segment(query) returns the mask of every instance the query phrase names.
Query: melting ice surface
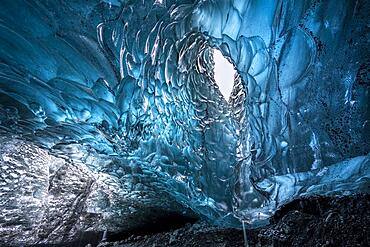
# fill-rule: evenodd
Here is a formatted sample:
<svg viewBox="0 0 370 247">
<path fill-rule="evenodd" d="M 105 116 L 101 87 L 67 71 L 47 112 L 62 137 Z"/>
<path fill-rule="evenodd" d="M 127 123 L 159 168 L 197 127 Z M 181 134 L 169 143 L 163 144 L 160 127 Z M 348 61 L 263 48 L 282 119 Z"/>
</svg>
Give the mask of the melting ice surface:
<svg viewBox="0 0 370 247">
<path fill-rule="evenodd" d="M 369 191 L 370 112 L 369 107 L 369 59 L 366 29 L 367 1 L 265 1 L 251 0 L 193 1 L 187 0 L 139 1 L 35 1 L 7 0 L 0 3 L 0 130 L 2 135 L 29 141 L 57 156 L 79 161 L 93 171 L 102 172 L 134 186 L 141 184 L 167 195 L 212 222 L 224 225 L 240 226 L 240 220 L 246 220 L 251 227 L 264 223 L 280 204 L 297 196 L 312 194 L 339 194 Z M 237 72 L 229 101 L 225 100 L 215 83 L 213 49 L 217 49 L 233 63 Z"/>
</svg>

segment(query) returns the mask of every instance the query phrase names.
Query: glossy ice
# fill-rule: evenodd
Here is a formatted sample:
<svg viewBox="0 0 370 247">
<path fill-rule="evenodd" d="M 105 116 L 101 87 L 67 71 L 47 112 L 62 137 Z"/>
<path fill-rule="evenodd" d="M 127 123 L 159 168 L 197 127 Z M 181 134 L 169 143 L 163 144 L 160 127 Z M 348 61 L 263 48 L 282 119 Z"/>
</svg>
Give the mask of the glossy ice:
<svg viewBox="0 0 370 247">
<path fill-rule="evenodd" d="M 115 1 L 7 1 L 0 3 L 0 130 L 3 136 L 12 136 L 36 144 L 53 155 L 67 159 L 78 160 L 92 172 L 101 172 L 115 178 L 118 187 L 127 182 L 141 189 L 149 187 L 160 194 L 164 193 L 178 203 L 220 225 L 240 226 L 240 220 L 245 220 L 252 227 L 263 224 L 280 204 L 302 194 L 338 194 L 369 191 L 369 154 L 370 146 L 368 25 L 367 15 L 370 5 L 365 1 L 269 1 L 247 0 Z M 214 81 L 213 47 L 219 49 L 233 64 L 238 73 L 232 82 L 234 86 L 229 102 L 225 101 Z"/>
</svg>

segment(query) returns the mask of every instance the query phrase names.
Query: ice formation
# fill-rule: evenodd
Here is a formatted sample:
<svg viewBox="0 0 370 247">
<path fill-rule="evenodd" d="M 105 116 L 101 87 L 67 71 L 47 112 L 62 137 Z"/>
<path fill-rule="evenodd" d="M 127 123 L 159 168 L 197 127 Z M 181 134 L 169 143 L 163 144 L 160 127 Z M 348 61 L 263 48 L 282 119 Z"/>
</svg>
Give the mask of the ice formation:
<svg viewBox="0 0 370 247">
<path fill-rule="evenodd" d="M 109 207 L 117 194 L 124 199 L 130 194 L 142 204 L 156 202 L 174 211 L 180 204 L 216 224 L 240 227 L 243 220 L 251 227 L 263 224 L 279 205 L 298 196 L 310 194 L 334 194 L 369 192 L 370 162 L 369 63 L 367 14 L 370 6 L 366 1 L 326 0 L 285 1 L 233 0 L 145 0 L 37 1 L 7 0 L 0 2 L 0 131 L 2 138 L 0 191 L 2 198 L 0 224 L 2 231 L 17 220 L 11 210 L 43 212 L 53 200 L 36 199 L 51 196 L 47 185 L 59 159 L 81 165 L 81 172 L 108 177 L 110 188 L 101 193 L 82 195 L 86 207 L 97 214 L 104 212 L 117 216 L 128 217 L 119 207 Z M 233 64 L 236 71 L 230 98 L 227 102 L 214 81 L 213 49 L 218 49 Z M 31 145 L 33 152 L 40 152 L 43 168 L 32 162 L 33 171 L 22 172 L 24 167 L 30 169 L 28 156 L 9 159 L 9 149 L 25 150 L 16 146 Z M 37 177 L 36 189 L 21 195 L 35 204 L 23 204 L 14 194 L 22 192 L 13 186 L 28 178 L 27 173 Z M 30 226 L 41 219 L 32 215 L 23 219 Z M 106 204 L 96 206 L 93 201 L 102 196 L 106 196 Z M 138 194 L 147 192 L 151 195 L 147 202 Z M 58 230 L 58 221 L 51 233 Z M 35 243 L 41 240 L 33 235 Z M 67 179 L 66 184 L 75 180 Z M 68 186 L 65 192 L 68 199 Z"/>
</svg>

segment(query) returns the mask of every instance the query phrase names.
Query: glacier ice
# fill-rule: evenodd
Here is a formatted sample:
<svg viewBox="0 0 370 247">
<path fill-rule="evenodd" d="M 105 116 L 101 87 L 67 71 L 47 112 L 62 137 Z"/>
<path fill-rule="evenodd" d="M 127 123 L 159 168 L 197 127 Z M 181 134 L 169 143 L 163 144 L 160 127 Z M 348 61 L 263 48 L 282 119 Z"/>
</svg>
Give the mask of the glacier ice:
<svg viewBox="0 0 370 247">
<path fill-rule="evenodd" d="M 48 177 L 58 159 L 78 164 L 89 173 L 108 177 L 113 187 L 107 195 L 120 195 L 124 201 L 127 195 L 120 190 L 148 192 L 151 196 L 148 204 L 155 202 L 165 208 L 178 208 L 178 203 L 216 224 L 240 227 L 240 221 L 247 221 L 249 228 L 264 224 L 279 205 L 298 196 L 310 194 L 339 194 L 369 191 L 369 155 L 370 145 L 368 21 L 369 4 L 365 1 L 309 0 L 302 1 L 212 0 L 144 0 L 38 1 L 6 0 L 0 3 L 0 133 L 4 141 L 1 148 L 1 191 L 10 197 L 19 192 L 15 187 L 7 187 L 9 183 L 19 184 L 16 162 L 9 165 L 6 145 L 14 140 L 36 146 L 32 149 L 48 160 L 39 165 L 41 179 L 32 181 L 38 189 L 31 193 L 32 208 L 40 214 L 50 201 L 39 199 L 52 194 L 48 189 Z M 229 102 L 222 96 L 214 78 L 213 49 L 218 49 L 234 66 L 237 72 Z M 7 208 L 15 207 L 10 200 L 0 206 L 2 213 L 0 223 L 1 231 L 14 214 L 5 217 Z M 121 210 L 118 206 L 113 209 L 103 203 L 109 212 L 119 216 Z M 96 207 L 93 200 L 86 207 Z"/>
<path fill-rule="evenodd" d="M 1 180 L 0 193 L 2 199 L 0 203 L 0 245 L 20 246 L 32 244 L 68 243 L 84 237 L 89 232 L 97 234 L 109 229 L 111 232 L 141 228 L 153 221 L 159 221 L 162 213 L 169 215 L 173 212 L 177 212 L 184 209 L 174 200 L 163 193 L 143 184 L 133 182 L 127 170 L 122 170 L 117 171 L 122 177 L 113 176 L 103 171 L 92 170 L 77 158 L 59 158 L 31 142 L 1 136 L 0 157 Z M 64 154 L 73 148 L 64 146 Z M 78 244 L 73 245 L 84 246 L 80 239 Z M 106 162 L 113 163 L 114 159 Z M 157 216 L 151 212 L 157 212 Z M 189 211 L 184 213 L 191 215 Z M 92 239 L 88 239 L 90 243 Z"/>
</svg>

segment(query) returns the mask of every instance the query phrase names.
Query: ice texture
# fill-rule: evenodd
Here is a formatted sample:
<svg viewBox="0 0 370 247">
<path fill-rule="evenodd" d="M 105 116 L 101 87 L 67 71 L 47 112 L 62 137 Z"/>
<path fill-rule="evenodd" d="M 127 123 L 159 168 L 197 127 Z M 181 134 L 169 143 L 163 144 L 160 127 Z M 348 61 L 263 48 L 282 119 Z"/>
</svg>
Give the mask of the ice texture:
<svg viewBox="0 0 370 247">
<path fill-rule="evenodd" d="M 34 244 L 47 244 L 66 243 L 79 241 L 71 246 L 84 246 L 81 241 L 85 238 L 91 242 L 96 236 L 101 239 L 104 231 L 116 232 L 139 229 L 154 221 L 159 221 L 164 214 L 170 215 L 175 212 L 180 212 L 184 209 L 172 198 L 160 191 L 156 191 L 151 187 L 138 183 L 129 175 L 131 171 L 118 170 L 120 177 L 114 176 L 102 171 L 91 170 L 79 159 L 58 157 L 30 142 L 3 136 L 0 140 L 2 144 L 0 148 L 0 169 L 1 173 L 0 182 L 0 244 L 8 246 L 20 246 Z M 65 153 L 70 153 L 71 147 L 64 146 Z M 184 214 L 191 216 L 189 210 L 184 210 Z M 112 158 L 105 163 L 115 163 Z"/>
<path fill-rule="evenodd" d="M 369 90 L 369 35 L 368 14 L 370 10 L 368 1 L 326 0 L 279 1 L 239 0 L 164 0 L 40 1 L 5 0 L 0 3 L 0 131 L 2 136 L 35 146 L 32 152 L 42 152 L 45 162 L 31 164 L 33 168 L 41 170 L 31 183 L 35 184 L 30 200 L 35 203 L 24 206 L 42 208 L 53 202 L 39 198 L 51 193 L 47 174 L 55 162 L 47 159 L 78 160 L 75 173 L 104 174 L 109 177 L 118 195 L 125 199 L 124 186 L 135 186 L 134 191 L 155 191 L 147 203 L 165 204 L 162 194 L 216 224 L 239 227 L 242 220 L 251 228 L 264 223 L 279 205 L 298 196 L 310 194 L 334 194 L 369 192 L 370 134 Z M 227 102 L 220 92 L 214 78 L 213 49 L 218 49 L 236 68 L 231 97 Z M 21 185 L 16 168 L 7 165 L 7 147 L 2 144 L 1 179 L 13 176 L 16 185 Z M 20 193 L 16 187 L 8 187 L 7 180 L 1 181 L 0 193 Z M 13 203 L 10 199 L 0 208 L 3 216 L 9 205 Z M 103 206 L 113 215 L 122 209 Z M 69 198 L 74 192 L 67 189 L 65 197 Z M 82 198 L 93 197 L 90 190 Z M 7 219 L 0 220 L 2 231 Z M 36 225 L 38 216 L 30 219 Z"/>
</svg>

